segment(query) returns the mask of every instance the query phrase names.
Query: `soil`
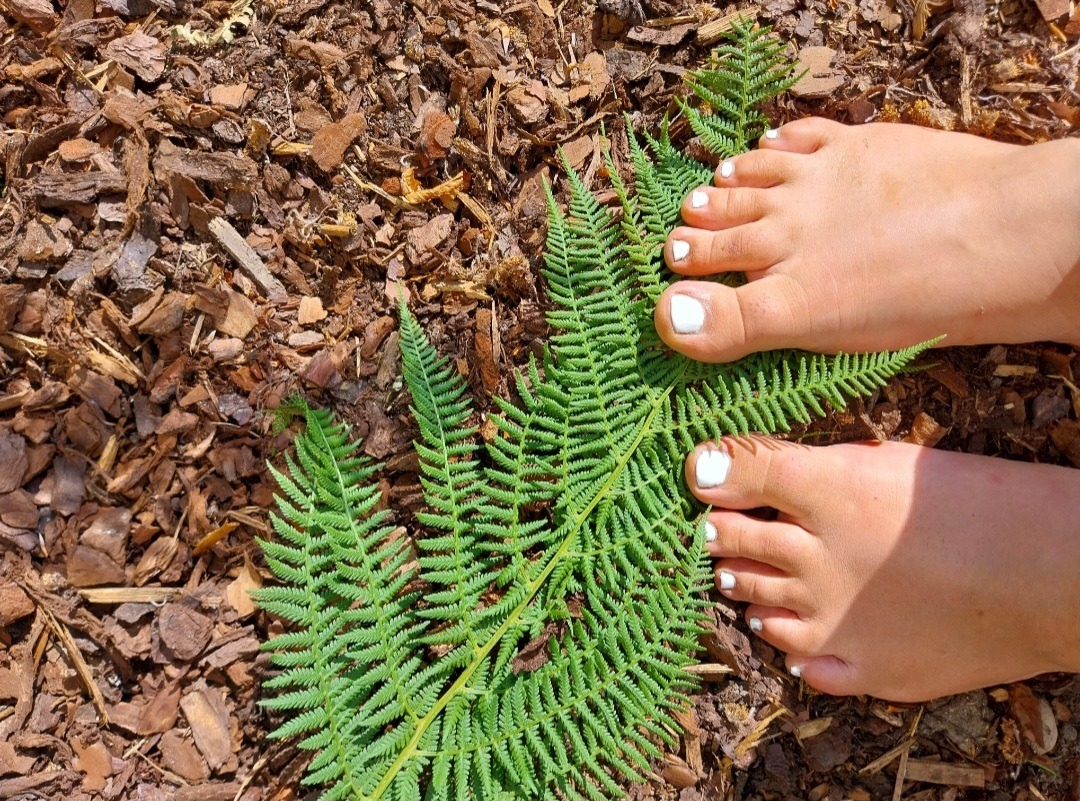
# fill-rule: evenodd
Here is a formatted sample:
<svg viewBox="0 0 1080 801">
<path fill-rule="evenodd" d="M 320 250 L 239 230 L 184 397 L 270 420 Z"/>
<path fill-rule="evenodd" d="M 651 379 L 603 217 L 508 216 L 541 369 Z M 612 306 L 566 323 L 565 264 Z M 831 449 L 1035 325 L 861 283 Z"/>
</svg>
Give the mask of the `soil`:
<svg viewBox="0 0 1080 801">
<path fill-rule="evenodd" d="M 626 121 L 654 127 L 680 90 L 683 69 L 701 64 L 734 11 L 774 24 L 811 73 L 770 112 L 777 122 L 816 113 L 851 122 L 902 120 L 1027 143 L 1070 134 L 1080 125 L 1080 17 L 1070 0 L 915 0 L 775 0 L 720 8 L 678 0 L 502 0 L 239 1 L 145 0 L 0 0 L 0 756 L 0 798 L 258 801 L 310 795 L 298 786 L 307 758 L 290 742 L 267 741 L 275 720 L 256 703 L 268 666 L 257 645 L 280 625 L 254 608 L 246 592 L 267 580 L 255 538 L 265 534 L 273 487 L 264 465 L 288 446 L 288 435 L 274 436 L 267 410 L 296 390 L 353 422 L 368 454 L 382 460 L 385 500 L 408 514 L 420 500 L 392 308 L 399 284 L 439 349 L 455 359 L 483 410 L 546 335 L 538 267 L 544 224 L 542 181 L 557 177 L 556 147 L 598 187 L 602 130 L 621 151 Z M 808 694 L 777 669 L 783 663 L 718 599 L 715 626 L 705 645 L 711 678 L 684 717 L 684 743 L 633 796 L 693 799 L 963 799 L 1080 801 L 1080 682 L 1063 675 L 910 707 Z M 876 395 L 799 433 L 815 442 L 880 436 L 1022 460 L 1080 465 L 1080 360 L 1064 346 L 944 350 Z"/>
</svg>

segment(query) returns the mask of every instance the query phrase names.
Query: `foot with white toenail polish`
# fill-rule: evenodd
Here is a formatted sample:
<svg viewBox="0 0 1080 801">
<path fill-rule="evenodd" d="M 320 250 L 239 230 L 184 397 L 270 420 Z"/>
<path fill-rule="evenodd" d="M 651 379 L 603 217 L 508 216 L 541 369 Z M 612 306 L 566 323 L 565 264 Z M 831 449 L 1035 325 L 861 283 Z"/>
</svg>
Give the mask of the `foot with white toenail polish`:
<svg viewBox="0 0 1080 801">
<path fill-rule="evenodd" d="M 700 361 L 730 361 L 758 351 L 790 347 L 824 352 L 877 350 L 907 346 L 945 335 L 947 345 L 1052 340 L 1080 345 L 1080 171 L 1080 139 L 1065 139 L 1029 146 L 1010 145 L 969 136 L 895 124 L 849 126 L 810 117 L 764 133 L 758 149 L 724 160 L 715 172 L 715 186 L 693 189 L 682 206 L 683 225 L 672 231 L 665 253 L 670 269 L 689 278 L 736 271 L 750 279 L 740 287 L 684 279 L 666 291 L 693 294 L 714 312 L 698 337 L 678 337 L 663 301 L 655 308 L 656 329 L 669 347 Z"/>
<path fill-rule="evenodd" d="M 839 695 L 866 694 L 894 701 L 910 702 L 1020 680 L 1051 670 L 1080 673 L 1080 471 L 932 450 L 901 443 L 852 444 L 818 448 L 754 437 L 701 445 L 687 458 L 686 479 L 691 491 L 708 507 L 706 549 L 717 561 L 716 584 L 725 597 L 748 603 L 746 618 L 750 630 L 787 654 L 788 671 L 820 691 Z M 767 507 L 777 512 L 768 520 L 747 512 Z"/>
</svg>

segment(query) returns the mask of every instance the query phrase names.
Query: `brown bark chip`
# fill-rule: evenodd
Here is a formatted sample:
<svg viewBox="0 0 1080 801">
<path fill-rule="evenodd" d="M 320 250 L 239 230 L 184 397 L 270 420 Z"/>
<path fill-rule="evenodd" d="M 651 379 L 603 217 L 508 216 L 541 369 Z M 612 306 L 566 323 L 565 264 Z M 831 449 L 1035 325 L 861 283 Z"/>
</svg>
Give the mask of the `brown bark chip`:
<svg viewBox="0 0 1080 801">
<path fill-rule="evenodd" d="M 0 583 L 0 629 L 33 613 L 35 608 L 33 603 L 21 588 L 14 584 L 8 584 Z"/>
<path fill-rule="evenodd" d="M 166 64 L 166 48 L 163 43 L 141 31 L 136 32 L 113 40 L 105 47 L 104 55 L 123 66 L 143 80 L 151 83 L 157 81 L 164 72 Z"/>
<path fill-rule="evenodd" d="M 348 148 L 366 129 L 366 121 L 364 115 L 357 113 L 348 115 L 338 122 L 323 127 L 313 136 L 310 156 L 322 172 L 330 172 L 340 165 Z"/>
<path fill-rule="evenodd" d="M 25 441 L 22 437 L 5 428 L 0 428 L 0 492 L 7 493 L 20 487 L 29 464 L 26 454 Z"/>
<path fill-rule="evenodd" d="M 210 619 L 185 605 L 178 603 L 169 603 L 159 612 L 157 624 L 162 645 L 168 654 L 179 661 L 191 661 L 200 655 L 210 640 L 212 624 Z"/>
<path fill-rule="evenodd" d="M 200 782 L 209 778 L 210 774 L 207 766 L 193 742 L 176 730 L 165 732 L 157 746 L 161 752 L 162 766 L 191 782 Z"/>
<path fill-rule="evenodd" d="M 195 744 L 213 772 L 218 772 L 236 760 L 231 748 L 231 728 L 227 706 L 220 690 L 203 686 L 194 690 L 183 697 L 180 703 L 181 708 L 190 726 Z"/>
</svg>

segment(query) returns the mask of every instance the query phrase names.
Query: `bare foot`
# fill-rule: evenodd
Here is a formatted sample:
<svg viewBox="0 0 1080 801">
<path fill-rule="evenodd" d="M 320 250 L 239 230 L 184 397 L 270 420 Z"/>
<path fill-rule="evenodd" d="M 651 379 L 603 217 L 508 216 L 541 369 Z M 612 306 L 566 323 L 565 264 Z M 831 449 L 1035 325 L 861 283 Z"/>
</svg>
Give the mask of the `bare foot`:
<svg viewBox="0 0 1080 801">
<path fill-rule="evenodd" d="M 666 291 L 655 312 L 656 327 L 667 345 L 699 361 L 729 361 L 755 351 L 789 346 L 824 352 L 870 350 L 911 345 L 944 334 L 948 345 L 1054 340 L 1080 345 L 1080 139 L 1023 147 L 898 124 L 875 124 L 852 127 L 814 117 L 794 122 L 764 136 L 759 149 L 727 161 L 717 170 L 715 184 L 692 192 L 683 205 L 684 225 L 671 233 L 664 252 L 671 269 L 688 277 L 743 270 L 750 282 L 736 289 L 709 282 L 682 280 Z"/>
<path fill-rule="evenodd" d="M 1080 471 L 927 449 L 899 443 L 849 444 L 815 448 L 762 438 L 745 438 L 700 446 L 687 460 L 686 479 L 695 496 L 712 507 L 709 552 L 719 558 L 715 581 L 728 598 L 751 603 L 745 614 L 752 630 L 785 653 L 790 671 L 821 691 L 836 695 L 866 694 L 894 701 L 920 701 L 1053 671 L 1080 672 Z M 777 509 L 779 517 L 769 521 L 745 512 L 762 506 Z"/>
</svg>

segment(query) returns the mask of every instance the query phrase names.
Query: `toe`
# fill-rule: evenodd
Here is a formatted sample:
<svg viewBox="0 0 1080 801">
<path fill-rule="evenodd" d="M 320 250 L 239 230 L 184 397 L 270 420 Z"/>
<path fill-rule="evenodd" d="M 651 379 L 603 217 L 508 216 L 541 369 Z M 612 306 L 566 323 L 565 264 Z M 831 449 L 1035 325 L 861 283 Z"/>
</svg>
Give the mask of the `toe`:
<svg viewBox="0 0 1080 801">
<path fill-rule="evenodd" d="M 746 608 L 744 616 L 751 631 L 774 647 L 786 653 L 811 653 L 813 644 L 812 625 L 791 609 L 766 605 L 752 604 Z"/>
<path fill-rule="evenodd" d="M 725 597 L 735 601 L 799 611 L 805 609 L 806 599 L 802 583 L 777 569 L 761 563 L 746 559 L 726 559 L 719 561 L 715 573 L 715 585 Z"/>
<path fill-rule="evenodd" d="M 762 520 L 741 512 L 725 510 L 711 512 L 706 523 L 708 554 L 718 558 L 746 558 L 791 573 L 797 572 L 800 565 L 805 563 L 807 556 L 806 552 L 811 535 L 798 525 L 786 522 Z"/>
<path fill-rule="evenodd" d="M 721 230 L 706 230 L 685 226 L 674 229 L 669 236 L 664 251 L 668 266 L 675 272 L 685 275 L 710 275 L 726 271 L 755 271 L 767 268 L 779 262 L 788 253 L 784 242 L 775 228 L 760 219 L 756 221 L 746 220 L 747 224 L 734 224 Z M 754 215 L 749 201 L 739 200 L 733 206 L 731 214 L 745 217 Z"/>
<path fill-rule="evenodd" d="M 761 507 L 771 507 L 797 520 L 808 515 L 807 501 L 820 493 L 824 450 L 766 437 L 751 436 L 747 437 L 725 437 L 718 443 L 702 443 L 688 456 L 685 469 L 686 481 L 693 494 L 704 503 L 723 509 L 745 510 Z"/>
<path fill-rule="evenodd" d="M 819 117 L 810 117 L 788 123 L 778 128 L 772 129 L 759 139 L 759 148 L 790 153 L 809 154 L 815 152 L 828 144 L 830 140 L 842 134 L 847 127 L 839 123 Z"/>
<path fill-rule="evenodd" d="M 714 181 L 717 187 L 746 187 L 771 188 L 786 182 L 796 174 L 801 164 L 798 155 L 775 149 L 758 149 L 724 160 L 717 168 L 714 175 Z"/>
<path fill-rule="evenodd" d="M 737 288 L 728 287 L 715 282 L 679 281 L 666 289 L 654 311 L 654 321 L 658 333 L 669 347 L 698 361 L 711 362 L 729 362 L 755 352 L 785 347 L 802 347 L 811 350 L 816 343 L 812 328 L 821 317 L 809 314 L 806 301 L 796 283 L 788 275 L 767 275 Z M 727 232 L 716 232 L 715 237 Z"/>
<path fill-rule="evenodd" d="M 687 226 L 711 231 L 715 231 L 758 221 L 770 211 L 772 206 L 769 193 L 761 189 L 736 187 L 737 188 L 719 188 L 702 186 L 696 189 L 685 199 L 682 208 L 682 217 Z"/>
<path fill-rule="evenodd" d="M 863 694 L 866 690 L 857 670 L 854 665 L 838 657 L 830 655 L 818 656 L 808 656 L 788 653 L 786 661 L 789 672 L 815 689 L 826 694 L 840 696 Z"/>
</svg>

